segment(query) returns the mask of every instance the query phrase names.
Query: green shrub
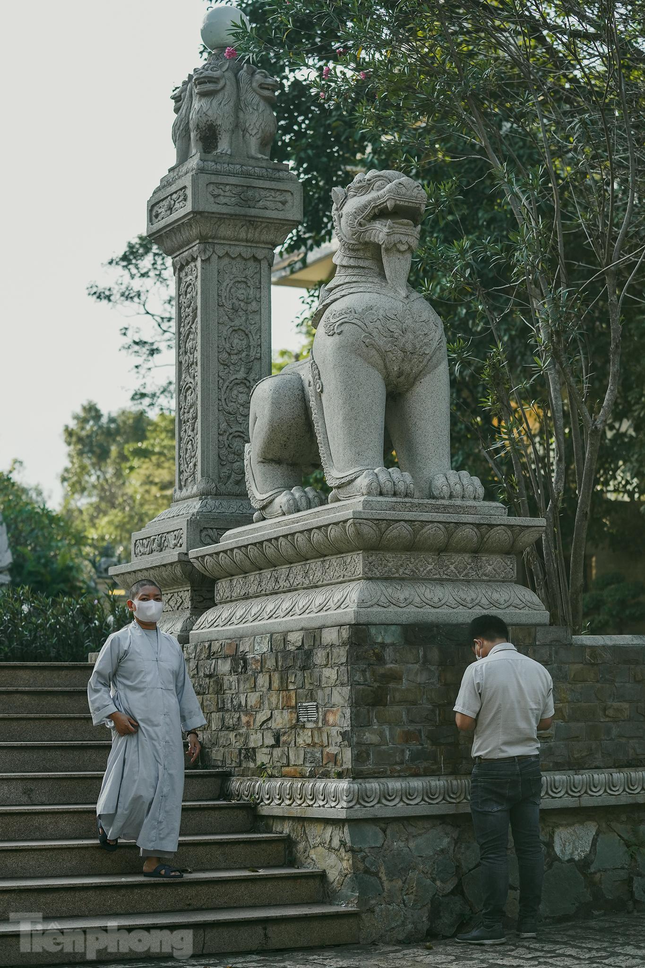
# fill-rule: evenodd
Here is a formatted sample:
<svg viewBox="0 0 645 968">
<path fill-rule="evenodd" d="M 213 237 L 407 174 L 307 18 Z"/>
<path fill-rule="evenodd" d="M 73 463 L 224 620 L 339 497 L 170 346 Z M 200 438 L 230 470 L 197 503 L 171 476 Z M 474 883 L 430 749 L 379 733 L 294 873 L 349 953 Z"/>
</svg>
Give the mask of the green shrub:
<svg viewBox="0 0 645 968">
<path fill-rule="evenodd" d="M 16 477 L 21 467 L 15 463 L 7 474 L 0 471 L 0 508 L 6 527 L 13 560 L 10 570 L 12 584 L 17 587 L 27 586 L 52 598 L 60 596 L 91 594 L 94 575 L 83 553 L 83 534 L 61 515 L 46 506 L 44 497 L 38 490 L 22 484 Z"/>
<path fill-rule="evenodd" d="M 624 575 L 618 572 L 611 572 L 600 576 L 592 582 L 589 592 L 584 595 L 583 604 L 584 619 L 588 624 L 588 630 L 592 633 L 607 633 L 622 634 L 626 627 L 645 619 L 645 587 L 641 581 L 627 581 Z"/>
<path fill-rule="evenodd" d="M 9 587 L 0 596 L 0 661 L 86 661 L 87 653 L 99 650 L 110 633 L 126 625 L 131 617 L 127 607 L 114 599 L 103 595 L 66 596 L 53 599 L 25 587 Z"/>
</svg>

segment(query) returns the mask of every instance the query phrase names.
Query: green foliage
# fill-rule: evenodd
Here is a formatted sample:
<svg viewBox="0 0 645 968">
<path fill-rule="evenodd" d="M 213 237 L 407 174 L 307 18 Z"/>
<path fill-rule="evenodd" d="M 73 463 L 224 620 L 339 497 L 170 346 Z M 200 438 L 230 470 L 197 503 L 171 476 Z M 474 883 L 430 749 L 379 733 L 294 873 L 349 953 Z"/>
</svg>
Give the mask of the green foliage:
<svg viewBox="0 0 645 968">
<path fill-rule="evenodd" d="M 591 583 L 590 590 L 583 596 L 584 613 L 590 633 L 603 633 L 622 634 L 630 626 L 645 619 L 645 585 L 639 581 L 628 581 L 620 572 L 612 572 L 600 576 Z"/>
<path fill-rule="evenodd" d="M 95 403 L 87 402 L 73 418 L 73 422 L 64 428 L 64 438 L 68 448 L 68 462 L 62 476 L 65 491 L 63 511 L 78 530 L 83 532 L 95 558 L 113 554 L 124 561 L 129 557 L 130 534 L 141 528 L 171 503 L 174 478 L 174 417 L 163 412 L 154 417 L 141 410 L 103 414 Z"/>
<path fill-rule="evenodd" d="M 13 560 L 10 570 L 12 585 L 26 587 L 37 593 L 51 597 L 84 594 L 92 585 L 91 571 L 84 559 L 82 533 L 63 516 L 48 508 L 41 492 L 18 481 L 19 465 L 16 461 L 7 473 L 0 473 L 0 510 L 6 527 Z"/>
<path fill-rule="evenodd" d="M 86 661 L 87 653 L 99 650 L 110 633 L 124 626 L 131 618 L 129 610 L 115 599 L 101 595 L 68 595 L 52 599 L 29 588 L 10 587 L 0 594 L 0 661 Z"/>
</svg>

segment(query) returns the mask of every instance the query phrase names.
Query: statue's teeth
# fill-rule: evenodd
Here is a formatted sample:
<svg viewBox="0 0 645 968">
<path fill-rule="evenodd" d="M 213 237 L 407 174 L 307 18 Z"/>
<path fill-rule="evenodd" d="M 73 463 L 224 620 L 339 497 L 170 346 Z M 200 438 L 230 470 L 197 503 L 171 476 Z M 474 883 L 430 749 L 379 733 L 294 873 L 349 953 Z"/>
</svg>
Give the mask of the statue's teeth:
<svg viewBox="0 0 645 968">
<path fill-rule="evenodd" d="M 387 207 L 390 212 L 394 210 L 396 204 L 394 199 L 388 199 L 387 202 Z"/>
</svg>

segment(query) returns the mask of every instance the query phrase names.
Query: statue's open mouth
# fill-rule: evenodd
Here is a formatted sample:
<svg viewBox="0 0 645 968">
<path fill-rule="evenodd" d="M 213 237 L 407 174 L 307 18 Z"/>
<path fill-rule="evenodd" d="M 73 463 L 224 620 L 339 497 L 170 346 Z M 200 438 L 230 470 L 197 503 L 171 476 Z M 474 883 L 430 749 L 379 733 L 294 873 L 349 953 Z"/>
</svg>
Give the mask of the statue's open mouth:
<svg viewBox="0 0 645 968">
<path fill-rule="evenodd" d="M 257 90 L 263 97 L 274 100 L 276 99 L 276 93 L 279 88 L 278 83 L 266 81 L 257 83 Z"/>
<path fill-rule="evenodd" d="M 203 94 L 213 93 L 219 91 L 223 85 L 223 78 L 221 72 L 206 72 L 195 75 L 194 80 L 195 89 L 198 93 Z"/>
<path fill-rule="evenodd" d="M 372 221 L 383 218 L 401 227 L 415 228 L 419 226 L 423 217 L 424 205 L 410 200 L 398 199 L 391 197 L 384 202 L 373 207 L 367 220 Z"/>
</svg>

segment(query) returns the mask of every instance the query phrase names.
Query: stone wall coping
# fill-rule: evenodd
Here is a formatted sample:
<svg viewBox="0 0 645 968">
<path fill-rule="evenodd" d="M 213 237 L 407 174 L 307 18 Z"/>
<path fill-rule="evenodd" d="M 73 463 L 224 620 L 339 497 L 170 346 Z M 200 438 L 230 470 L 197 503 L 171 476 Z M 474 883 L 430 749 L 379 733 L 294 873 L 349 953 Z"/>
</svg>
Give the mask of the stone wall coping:
<svg viewBox="0 0 645 968">
<path fill-rule="evenodd" d="M 584 646 L 645 646 L 645 635 L 616 635 L 572 635 L 572 644 Z"/>
<path fill-rule="evenodd" d="M 319 818 L 353 819 L 465 813 L 469 811 L 470 780 L 468 776 L 428 776 L 356 779 L 346 778 L 331 779 L 232 777 L 226 782 L 225 794 L 231 800 L 253 801 L 259 814 Z M 542 782 L 542 809 L 582 808 L 624 804 L 645 803 L 645 769 L 544 772 Z"/>
</svg>

